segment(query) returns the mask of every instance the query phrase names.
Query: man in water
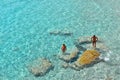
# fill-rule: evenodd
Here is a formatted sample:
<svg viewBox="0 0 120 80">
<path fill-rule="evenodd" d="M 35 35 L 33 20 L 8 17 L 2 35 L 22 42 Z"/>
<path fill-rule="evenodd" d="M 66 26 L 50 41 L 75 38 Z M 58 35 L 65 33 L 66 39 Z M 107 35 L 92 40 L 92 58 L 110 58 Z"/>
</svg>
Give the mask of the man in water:
<svg viewBox="0 0 120 80">
<path fill-rule="evenodd" d="M 98 40 L 98 39 L 94 34 L 91 38 L 92 43 L 93 47 L 97 48 L 96 47 L 96 43 Z"/>
</svg>

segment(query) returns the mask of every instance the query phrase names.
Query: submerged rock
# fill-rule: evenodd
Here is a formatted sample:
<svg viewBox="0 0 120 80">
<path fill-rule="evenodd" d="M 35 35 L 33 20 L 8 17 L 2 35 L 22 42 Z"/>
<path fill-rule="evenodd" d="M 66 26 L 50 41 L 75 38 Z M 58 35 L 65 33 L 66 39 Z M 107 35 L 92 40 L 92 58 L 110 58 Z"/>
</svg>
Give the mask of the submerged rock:
<svg viewBox="0 0 120 80">
<path fill-rule="evenodd" d="M 31 65 L 30 64 L 29 69 L 32 74 L 37 77 L 38 76 L 43 76 L 44 75 L 52 69 L 53 69 L 54 66 L 52 64 L 49 60 L 45 59 L 38 58 L 37 60 L 33 61 Z"/>
<path fill-rule="evenodd" d="M 70 57 L 72 59 L 76 58 L 78 56 L 79 52 L 79 50 L 75 50 L 71 52 Z"/>
<path fill-rule="evenodd" d="M 79 37 L 77 40 L 78 43 L 81 44 L 91 43 L 91 37 Z"/>
<path fill-rule="evenodd" d="M 57 35 L 61 33 L 61 31 L 59 30 L 55 30 L 53 31 L 48 32 L 51 34 Z"/>
<path fill-rule="evenodd" d="M 64 60 L 62 61 L 69 62 L 74 61 L 74 58 L 75 60 L 78 56 L 79 52 L 79 50 L 75 50 L 73 51 L 69 54 L 63 54 L 59 55 L 59 59 Z"/>
<path fill-rule="evenodd" d="M 65 62 L 62 64 L 62 67 L 66 69 L 67 68 L 69 67 L 69 64 Z"/>
<path fill-rule="evenodd" d="M 66 55 L 62 54 L 58 56 L 59 58 L 60 59 L 66 62 L 70 62 L 71 59 L 69 54 L 64 54 Z"/>
<path fill-rule="evenodd" d="M 77 41 L 73 42 L 81 45 L 83 44 L 87 44 L 91 43 L 91 37 L 80 37 L 77 39 L 75 40 Z M 97 42 L 102 42 L 101 38 L 100 40 L 99 38 Z"/>
<path fill-rule="evenodd" d="M 56 30 L 48 32 L 53 35 L 64 35 L 71 36 L 73 33 L 67 30 Z"/>
<path fill-rule="evenodd" d="M 75 61 L 74 63 L 70 64 L 69 66 L 70 68 L 78 71 L 82 69 L 84 67 L 81 65 L 76 65 Z"/>
<path fill-rule="evenodd" d="M 100 52 L 100 53 L 107 52 L 109 51 L 108 47 L 103 43 L 101 43 L 97 42 L 96 44 L 96 48 L 94 48 L 92 47 L 92 43 L 90 44 L 86 44 L 86 48 L 89 49 L 94 49 Z"/>
</svg>

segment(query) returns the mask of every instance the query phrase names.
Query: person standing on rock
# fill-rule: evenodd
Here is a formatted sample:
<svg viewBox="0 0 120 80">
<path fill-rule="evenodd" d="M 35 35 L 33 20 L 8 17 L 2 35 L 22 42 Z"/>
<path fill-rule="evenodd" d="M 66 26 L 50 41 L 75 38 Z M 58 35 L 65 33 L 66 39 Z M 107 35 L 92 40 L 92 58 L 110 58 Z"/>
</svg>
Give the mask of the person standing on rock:
<svg viewBox="0 0 120 80">
<path fill-rule="evenodd" d="M 92 44 L 92 46 L 96 48 L 96 43 L 98 40 L 98 39 L 94 34 L 91 38 Z"/>
<path fill-rule="evenodd" d="M 62 44 L 62 45 L 61 49 L 64 54 L 66 50 L 67 49 L 65 44 Z"/>
</svg>

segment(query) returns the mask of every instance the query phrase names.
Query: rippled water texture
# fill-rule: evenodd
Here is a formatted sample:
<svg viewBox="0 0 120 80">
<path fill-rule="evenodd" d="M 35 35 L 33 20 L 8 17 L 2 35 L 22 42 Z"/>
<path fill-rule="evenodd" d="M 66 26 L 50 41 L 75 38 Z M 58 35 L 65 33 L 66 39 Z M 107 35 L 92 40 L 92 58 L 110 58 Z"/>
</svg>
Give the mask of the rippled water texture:
<svg viewBox="0 0 120 80">
<path fill-rule="evenodd" d="M 119 6 L 120 0 L 0 0 L 0 80 L 104 80 L 107 78 L 112 78 L 112 80 L 119 80 L 120 78 L 120 48 L 119 43 L 120 45 L 120 4 Z M 99 63 L 94 65 L 94 66 L 77 71 L 68 68 L 68 69 L 61 68 L 61 62 L 57 57 L 53 56 L 59 54 L 61 45 L 64 43 L 67 45 L 68 51 L 75 46 L 74 45 L 73 43 L 75 38 L 87 36 L 92 36 L 93 34 L 97 35 L 99 38 L 103 39 L 104 43 L 109 49 L 110 58 L 111 66 L 106 63 Z M 55 66 L 54 69 L 42 77 L 35 77 L 29 72 L 27 67 L 30 62 L 34 60 L 39 57 L 44 57 L 50 59 Z M 73 34 L 72 36 L 50 35 L 48 32 L 52 30 L 62 30 L 62 31 L 66 30 L 72 32 Z"/>
</svg>

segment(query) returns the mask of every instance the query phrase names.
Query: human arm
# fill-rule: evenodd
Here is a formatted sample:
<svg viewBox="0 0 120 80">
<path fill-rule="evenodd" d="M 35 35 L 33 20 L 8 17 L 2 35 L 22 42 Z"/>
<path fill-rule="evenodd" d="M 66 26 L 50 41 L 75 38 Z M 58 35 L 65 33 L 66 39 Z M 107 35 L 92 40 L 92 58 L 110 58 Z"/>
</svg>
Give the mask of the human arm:
<svg viewBox="0 0 120 80">
<path fill-rule="evenodd" d="M 96 37 L 96 41 L 98 41 L 98 37 Z"/>
</svg>

